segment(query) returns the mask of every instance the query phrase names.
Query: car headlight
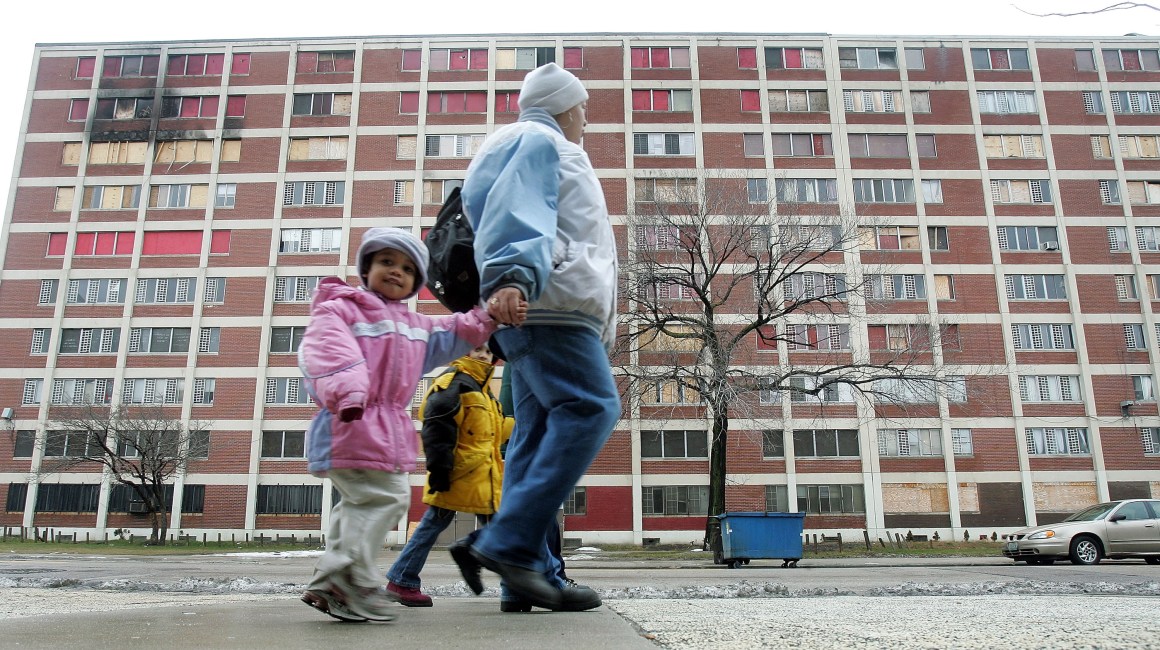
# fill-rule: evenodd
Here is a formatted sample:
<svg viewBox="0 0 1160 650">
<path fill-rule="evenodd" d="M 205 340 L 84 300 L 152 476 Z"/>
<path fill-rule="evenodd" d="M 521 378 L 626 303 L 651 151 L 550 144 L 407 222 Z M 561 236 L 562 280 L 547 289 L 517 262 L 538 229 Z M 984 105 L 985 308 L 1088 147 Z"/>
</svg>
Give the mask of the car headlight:
<svg viewBox="0 0 1160 650">
<path fill-rule="evenodd" d="M 1028 539 L 1034 540 L 1035 539 L 1049 539 L 1055 537 L 1055 531 L 1051 530 L 1044 530 L 1032 534 L 1028 536 Z"/>
</svg>

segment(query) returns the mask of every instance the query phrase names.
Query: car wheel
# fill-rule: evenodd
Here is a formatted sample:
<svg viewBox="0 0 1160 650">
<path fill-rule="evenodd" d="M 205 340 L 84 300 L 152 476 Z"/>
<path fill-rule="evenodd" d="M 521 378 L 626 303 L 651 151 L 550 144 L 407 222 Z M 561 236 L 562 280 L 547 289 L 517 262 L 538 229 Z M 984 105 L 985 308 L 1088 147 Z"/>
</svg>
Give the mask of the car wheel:
<svg viewBox="0 0 1160 650">
<path fill-rule="evenodd" d="M 1069 558 L 1072 563 L 1078 565 L 1093 565 L 1098 564 L 1101 558 L 1101 550 L 1099 542 L 1093 537 L 1084 535 L 1076 538 L 1072 541 L 1070 547 Z"/>
<path fill-rule="evenodd" d="M 1145 558 L 1146 563 L 1151 564 L 1160 564 L 1160 557 L 1149 557 Z"/>
</svg>

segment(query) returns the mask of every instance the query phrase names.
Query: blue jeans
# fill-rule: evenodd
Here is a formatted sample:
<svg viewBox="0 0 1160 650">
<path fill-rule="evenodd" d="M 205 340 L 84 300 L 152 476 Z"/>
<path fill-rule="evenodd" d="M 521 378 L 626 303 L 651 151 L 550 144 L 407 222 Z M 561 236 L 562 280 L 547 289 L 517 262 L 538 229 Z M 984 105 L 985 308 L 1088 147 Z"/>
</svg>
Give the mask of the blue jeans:
<svg viewBox="0 0 1160 650">
<path fill-rule="evenodd" d="M 404 587 L 417 588 L 421 587 L 421 580 L 419 575 L 438 536 L 451 525 L 455 518 L 456 511 L 433 506 L 429 506 L 407 543 L 394 563 L 386 574 L 387 579 L 391 582 Z M 476 514 L 477 525 L 481 527 L 486 525 L 491 516 Z M 469 540 L 478 534 L 478 529 L 467 536 Z"/>
<path fill-rule="evenodd" d="M 527 326 L 499 330 L 495 335 L 507 358 L 506 372 L 511 372 L 517 432 L 508 443 L 502 499 L 499 511 L 473 544 L 475 551 L 492 560 L 550 574 L 557 566 L 547 551 L 546 537 L 558 510 L 605 443 L 620 416 L 620 399 L 606 352 L 597 333 L 582 327 Z"/>
</svg>

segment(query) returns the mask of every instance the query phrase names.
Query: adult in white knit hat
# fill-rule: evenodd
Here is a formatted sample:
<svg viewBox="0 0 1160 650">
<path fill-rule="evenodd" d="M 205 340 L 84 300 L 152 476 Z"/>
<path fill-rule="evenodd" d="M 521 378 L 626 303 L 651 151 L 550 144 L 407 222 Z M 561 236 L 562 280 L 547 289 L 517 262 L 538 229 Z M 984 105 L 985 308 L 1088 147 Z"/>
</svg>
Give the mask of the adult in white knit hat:
<svg viewBox="0 0 1160 650">
<path fill-rule="evenodd" d="M 469 588 L 482 593 L 481 566 L 502 576 L 501 611 L 527 611 L 534 607 L 575 612 L 600 606 L 602 600 L 594 590 L 562 579 L 544 539 L 560 507 L 601 449 L 620 416 L 619 395 L 607 356 L 615 336 L 617 269 L 615 242 L 602 189 L 581 143 L 586 122 L 588 94 L 577 77 L 552 63 L 528 72 L 519 96 L 520 120 L 499 129 L 487 139 L 470 164 L 462 191 L 465 212 L 475 231 L 475 255 L 481 278 L 481 295 L 494 319 L 520 326 L 499 330 L 492 338 L 508 361 L 504 373 L 510 374 L 516 426 L 507 450 L 502 502 L 496 515 L 474 540 L 460 540 L 449 548 Z M 525 319 L 518 311 L 523 300 L 528 302 Z"/>
</svg>

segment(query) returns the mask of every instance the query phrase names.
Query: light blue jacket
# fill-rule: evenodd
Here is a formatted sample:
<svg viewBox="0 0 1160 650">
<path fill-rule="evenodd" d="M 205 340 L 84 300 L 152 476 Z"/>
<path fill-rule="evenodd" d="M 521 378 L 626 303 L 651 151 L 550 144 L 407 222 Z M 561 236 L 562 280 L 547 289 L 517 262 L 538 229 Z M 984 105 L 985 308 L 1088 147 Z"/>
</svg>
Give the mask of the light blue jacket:
<svg viewBox="0 0 1160 650">
<path fill-rule="evenodd" d="M 615 242 L 601 186 L 582 147 L 568 141 L 550 113 L 540 108 L 522 110 L 518 122 L 500 128 L 486 140 L 468 168 L 462 194 L 465 211 L 475 231 L 475 254 L 481 277 L 481 297 L 485 299 L 497 289 L 508 286 L 519 287 L 529 302 L 528 325 L 586 326 L 598 333 L 609 350 L 615 337 L 618 265 Z"/>
</svg>

